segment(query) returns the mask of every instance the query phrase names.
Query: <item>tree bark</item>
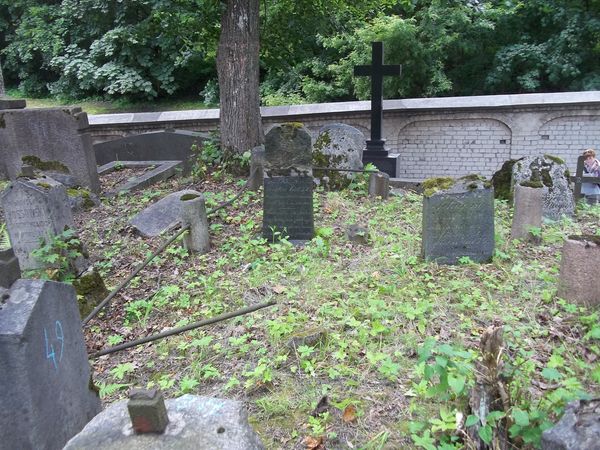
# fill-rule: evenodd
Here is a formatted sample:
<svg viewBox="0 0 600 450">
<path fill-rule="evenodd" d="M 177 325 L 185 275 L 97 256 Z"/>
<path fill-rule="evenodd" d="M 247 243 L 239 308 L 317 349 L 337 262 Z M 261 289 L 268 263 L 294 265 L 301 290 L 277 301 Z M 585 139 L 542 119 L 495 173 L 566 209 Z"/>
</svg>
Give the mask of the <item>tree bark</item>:
<svg viewBox="0 0 600 450">
<path fill-rule="evenodd" d="M 220 132 L 221 146 L 226 159 L 236 154 L 242 154 L 261 144 L 264 140 L 260 111 L 259 82 L 259 0 L 226 0 L 227 7 L 221 18 L 221 29 L 217 57 L 217 66 L 220 94 Z"/>
<path fill-rule="evenodd" d="M 0 62 L 0 97 L 5 96 L 5 88 L 2 70 L 1 61 Z"/>
</svg>

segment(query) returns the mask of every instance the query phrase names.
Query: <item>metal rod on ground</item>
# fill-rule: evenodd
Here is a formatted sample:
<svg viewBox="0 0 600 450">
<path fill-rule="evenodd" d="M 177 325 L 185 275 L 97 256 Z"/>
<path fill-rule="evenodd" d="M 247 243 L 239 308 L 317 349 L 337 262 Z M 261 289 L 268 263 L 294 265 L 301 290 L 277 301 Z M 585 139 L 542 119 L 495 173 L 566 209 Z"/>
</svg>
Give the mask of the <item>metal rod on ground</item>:
<svg viewBox="0 0 600 450">
<path fill-rule="evenodd" d="M 126 286 L 136 275 L 167 247 L 186 231 L 189 228 L 183 228 L 164 243 L 141 264 L 120 284 L 114 289 L 110 293 L 83 321 L 84 326 L 102 310 L 122 288 Z"/>
<path fill-rule="evenodd" d="M 250 313 L 260 309 L 275 305 L 277 301 L 270 301 L 268 302 L 226 313 L 215 317 L 170 330 L 161 333 L 136 340 L 105 349 L 91 355 L 90 357 L 93 358 L 113 353 L 160 339 L 173 335 L 226 320 L 232 318 Z"/>
<path fill-rule="evenodd" d="M 378 173 L 381 171 L 377 170 L 369 170 L 349 169 L 338 168 L 326 167 L 315 167 L 311 168 L 314 170 L 333 171 L 353 172 L 360 173 Z"/>
</svg>

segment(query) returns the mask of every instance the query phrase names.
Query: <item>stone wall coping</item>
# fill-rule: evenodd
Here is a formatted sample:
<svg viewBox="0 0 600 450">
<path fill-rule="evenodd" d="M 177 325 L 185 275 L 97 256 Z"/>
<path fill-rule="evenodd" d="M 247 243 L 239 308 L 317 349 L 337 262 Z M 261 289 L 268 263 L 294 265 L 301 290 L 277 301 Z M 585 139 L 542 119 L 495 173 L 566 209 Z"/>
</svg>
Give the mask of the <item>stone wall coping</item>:
<svg viewBox="0 0 600 450">
<path fill-rule="evenodd" d="M 405 99 L 385 100 L 383 106 L 386 111 L 399 111 L 423 112 L 439 110 L 458 110 L 524 107 L 539 107 L 573 105 L 586 106 L 600 103 L 600 91 L 582 91 L 580 92 L 549 93 L 492 95 L 463 97 L 448 97 Z M 179 121 L 219 121 L 219 109 L 205 109 L 201 110 L 167 111 L 163 112 L 109 114 L 89 115 L 89 124 L 92 126 L 170 122 Z M 263 119 L 273 119 L 281 117 L 286 117 L 335 114 L 336 113 L 368 113 L 370 109 L 370 101 L 353 101 L 351 102 L 342 102 L 261 107 L 261 114 Z"/>
</svg>

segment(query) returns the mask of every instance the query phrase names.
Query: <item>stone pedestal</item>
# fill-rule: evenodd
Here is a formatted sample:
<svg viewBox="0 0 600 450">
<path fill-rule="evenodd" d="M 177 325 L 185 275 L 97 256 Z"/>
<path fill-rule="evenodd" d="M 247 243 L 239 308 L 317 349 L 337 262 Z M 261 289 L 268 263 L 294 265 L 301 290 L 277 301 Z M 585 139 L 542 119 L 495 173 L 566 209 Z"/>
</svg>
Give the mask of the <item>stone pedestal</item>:
<svg viewBox="0 0 600 450">
<path fill-rule="evenodd" d="M 368 150 L 364 150 L 363 153 L 362 160 L 365 165 L 371 163 L 375 165 L 379 170 L 388 174 L 391 178 L 395 178 L 397 173 L 397 169 L 398 161 L 400 155 L 396 154 L 390 154 L 386 151 Z"/>
<path fill-rule="evenodd" d="M 598 307 L 600 304 L 600 277 L 598 277 L 598 269 L 600 266 L 600 236 L 583 236 L 570 236 L 563 245 L 558 290 L 557 295 L 567 301 L 585 305 L 591 307 Z"/>
</svg>

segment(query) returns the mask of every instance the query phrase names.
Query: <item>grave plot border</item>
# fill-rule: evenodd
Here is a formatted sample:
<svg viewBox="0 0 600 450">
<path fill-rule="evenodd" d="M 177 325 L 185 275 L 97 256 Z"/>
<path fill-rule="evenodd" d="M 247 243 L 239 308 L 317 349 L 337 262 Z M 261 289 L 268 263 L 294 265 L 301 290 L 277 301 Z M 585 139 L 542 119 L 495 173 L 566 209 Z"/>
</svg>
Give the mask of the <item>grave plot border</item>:
<svg viewBox="0 0 600 450">
<path fill-rule="evenodd" d="M 144 189 L 155 183 L 165 180 L 175 175 L 183 169 L 183 162 L 179 160 L 159 160 L 155 161 L 112 161 L 98 168 L 98 175 L 104 175 L 110 173 L 120 168 L 142 168 L 146 167 L 157 166 L 156 168 L 140 176 L 121 184 L 114 189 L 106 193 L 107 196 L 113 196 L 123 192 L 132 192 Z"/>
</svg>

